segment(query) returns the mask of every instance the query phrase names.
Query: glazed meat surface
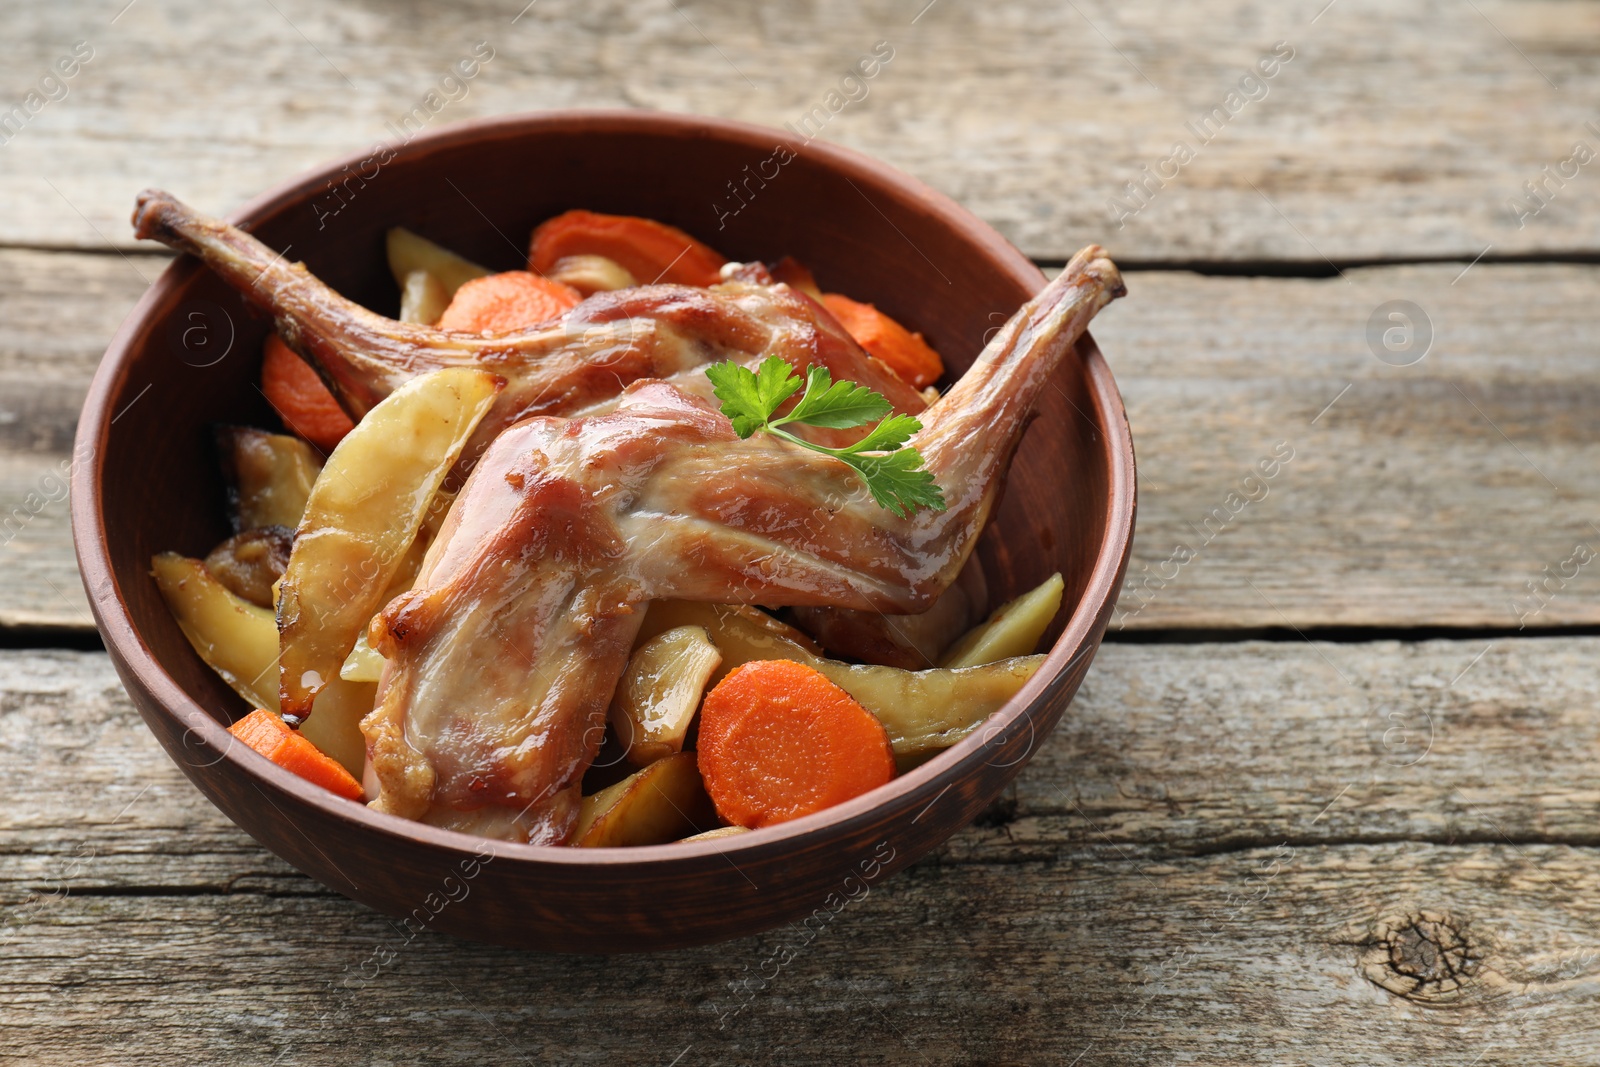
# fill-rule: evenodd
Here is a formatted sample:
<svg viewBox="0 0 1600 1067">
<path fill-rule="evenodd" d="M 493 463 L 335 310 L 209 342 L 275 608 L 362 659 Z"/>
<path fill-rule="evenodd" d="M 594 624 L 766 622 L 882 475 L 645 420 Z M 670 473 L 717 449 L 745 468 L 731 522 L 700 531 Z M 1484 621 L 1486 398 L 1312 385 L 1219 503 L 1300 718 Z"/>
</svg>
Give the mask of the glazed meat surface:
<svg viewBox="0 0 1600 1067">
<path fill-rule="evenodd" d="M 901 518 L 875 505 L 850 468 L 830 457 L 760 434 L 742 441 L 703 390 L 668 381 L 636 381 L 609 412 L 572 418 L 532 417 L 500 432 L 474 469 L 410 592 L 397 597 L 373 623 L 371 640 L 388 660 L 375 709 L 363 725 L 380 791 L 375 808 L 433 824 L 513 840 L 560 844 L 573 827 L 581 779 L 603 739 L 606 709 L 649 600 L 665 598 L 912 614 L 926 609 L 956 577 L 993 510 L 1008 464 L 1041 392 L 1096 312 L 1124 292 L 1117 269 L 1098 247 L 1089 247 L 1010 321 L 952 390 L 921 414 L 925 427 L 914 438 L 949 507 Z"/>
<path fill-rule="evenodd" d="M 652 285 L 590 295 L 557 323 L 517 333 L 496 335 L 450 332 L 386 318 L 356 304 L 238 228 L 196 212 L 167 193 L 149 190 L 139 196 L 134 215 L 135 233 L 199 257 L 242 296 L 273 316 L 283 340 L 315 366 L 348 413 L 356 420 L 411 377 L 441 367 L 466 366 L 491 371 L 509 383 L 463 453 L 469 464 L 506 426 L 529 415 L 583 415 L 608 411 L 629 382 L 665 378 L 688 392 L 711 397 L 703 367 L 727 359 L 750 365 L 777 354 L 801 372 L 811 363 L 829 368 L 835 380 L 852 380 L 882 393 L 899 412 L 918 413 L 926 406 L 922 396 L 862 349 L 814 301 L 787 286 L 735 281 L 708 289 L 674 285 Z M 857 434 L 822 431 L 815 438 L 823 443 L 849 443 Z"/>
</svg>

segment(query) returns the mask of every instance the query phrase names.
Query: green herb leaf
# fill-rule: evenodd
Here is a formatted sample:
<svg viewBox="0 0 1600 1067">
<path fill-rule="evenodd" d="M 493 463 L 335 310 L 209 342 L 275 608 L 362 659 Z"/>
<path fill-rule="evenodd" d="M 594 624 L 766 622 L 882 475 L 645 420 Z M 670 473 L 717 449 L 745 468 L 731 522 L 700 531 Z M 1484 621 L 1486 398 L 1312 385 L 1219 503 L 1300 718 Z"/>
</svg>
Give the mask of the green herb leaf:
<svg viewBox="0 0 1600 1067">
<path fill-rule="evenodd" d="M 742 438 L 748 438 L 758 429 L 763 428 L 772 415 L 800 386 L 801 382 L 787 362 L 780 357 L 772 356 L 765 359 L 756 372 L 729 361 L 709 366 L 706 372 L 714 387 L 714 394 L 722 403 L 722 411 L 733 423 L 736 432 Z"/>
<path fill-rule="evenodd" d="M 857 471 L 878 505 L 906 518 L 918 507 L 945 510 L 943 495 L 916 449 L 903 446 L 922 425 L 914 416 L 892 413 L 892 405 L 880 394 L 850 381 L 834 382 L 827 368 L 813 365 L 807 369 L 804 394 L 788 415 L 774 418 L 776 412 L 803 384 L 785 359 L 770 356 L 753 372 L 730 361 L 709 366 L 706 371 L 722 409 L 742 439 L 760 430 L 842 461 Z M 859 442 L 841 449 L 811 443 L 781 428 L 789 423 L 841 430 L 864 425 L 880 420 Z"/>
<path fill-rule="evenodd" d="M 919 420 L 913 416 L 904 414 L 894 414 L 880 421 L 864 438 L 842 450 L 849 453 L 882 452 L 892 452 L 900 449 L 913 434 L 922 428 Z"/>
<path fill-rule="evenodd" d="M 820 427 L 841 429 L 860 426 L 883 418 L 892 411 L 892 405 L 880 394 L 849 381 L 833 382 L 829 371 L 824 367 L 813 365 L 807 369 L 806 390 L 801 400 L 788 415 L 775 421 L 774 425 L 791 422 Z"/>
<path fill-rule="evenodd" d="M 878 504 L 904 518 L 919 506 L 942 512 L 947 507 L 942 492 L 929 472 L 923 469 L 923 458 L 915 448 L 904 448 L 881 455 L 849 454 L 838 457 L 857 469 Z"/>
</svg>

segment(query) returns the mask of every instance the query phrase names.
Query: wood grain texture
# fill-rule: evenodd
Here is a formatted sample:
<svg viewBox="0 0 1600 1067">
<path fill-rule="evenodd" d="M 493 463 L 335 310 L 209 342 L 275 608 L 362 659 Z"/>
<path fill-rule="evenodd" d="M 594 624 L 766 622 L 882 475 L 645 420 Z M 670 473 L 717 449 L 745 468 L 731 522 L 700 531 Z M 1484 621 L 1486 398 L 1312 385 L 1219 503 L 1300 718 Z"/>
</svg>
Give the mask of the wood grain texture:
<svg viewBox="0 0 1600 1067">
<path fill-rule="evenodd" d="M 519 4 L 407 4 L 144 0 L 119 15 L 75 5 L 28 5 L 10 13 L 0 64 L 13 73 L 3 103 L 9 109 L 78 40 L 88 40 L 95 57 L 7 143 L 0 193 L 28 208 L 0 219 L 0 242 L 87 248 L 131 244 L 126 219 L 138 187 L 162 184 L 207 210 L 226 211 L 291 174 L 382 139 L 479 40 L 496 50 L 466 96 L 443 107 L 429 124 L 544 107 L 614 106 L 696 111 L 780 127 L 823 105 L 856 61 L 884 40 L 894 59 L 824 126 L 822 135 L 881 157 L 954 195 L 1033 255 L 1057 260 L 1098 239 L 1126 260 L 1334 260 L 1569 251 L 1600 249 L 1600 181 L 1583 166 L 1559 176 L 1577 141 L 1600 150 L 1593 103 L 1600 88 L 1600 10 L 1557 0 L 1474 3 L 1301 0 L 1269 6 L 1238 0 L 1187 6 L 1034 1 L 997 8 L 945 0 L 757 6 L 714 0 L 639 5 L 546 0 L 518 15 Z M 1236 97 L 1226 125 L 1207 143 L 1186 127 L 1220 106 L 1278 41 L 1294 52 L 1257 100 Z M 1119 229 L 1109 200 L 1170 156 L 1180 140 L 1197 154 Z M 1522 219 L 1507 203 L 1552 167 L 1547 207 Z M 714 229 L 720 188 L 706 190 L 706 228 Z"/>
<path fill-rule="evenodd" d="M 73 434 L 88 384 L 111 337 L 128 311 L 165 266 L 168 256 L 89 255 L 8 249 L 0 251 L 0 563 L 6 578 L 0 585 L 0 627 L 35 626 L 94 629 L 73 557 L 65 484 L 70 475 Z"/>
<path fill-rule="evenodd" d="M 1137 272 L 1129 275 L 1130 298 L 1115 304 L 1095 327 L 1128 406 L 1139 461 L 1140 511 L 1133 560 L 1113 628 L 1139 629 L 1351 626 L 1489 626 L 1600 624 L 1600 579 L 1591 565 L 1560 575 L 1578 544 L 1599 547 L 1600 431 L 1590 414 L 1600 403 L 1593 297 L 1600 268 L 1579 265 L 1371 268 L 1345 272 L 1347 279 L 1209 278 L 1182 272 Z M 90 626 L 73 559 L 64 501 L 50 501 L 45 480 L 69 460 L 71 432 L 91 372 L 114 328 L 166 260 L 155 257 L 0 251 L 0 625 Z M 1390 366 L 1376 359 L 1366 337 L 1375 309 L 1389 300 L 1412 300 L 1431 322 L 1432 350 L 1414 366 Z M 1276 477 L 1261 482 L 1267 494 L 1230 514 L 1208 515 L 1262 489 L 1243 482 L 1282 441 L 1295 452 Z M 1180 544 L 1196 555 L 1187 563 L 1171 563 Z"/>
<path fill-rule="evenodd" d="M 184 782 L 135 717 L 101 654 L 0 652 L 1 982 L 0 1055 L 25 1063 L 284 1062 L 640 1062 L 679 1063 L 996 1062 L 1237 1063 L 1600 1062 L 1592 1020 L 1600 984 L 1600 859 L 1580 824 L 1596 812 L 1595 638 L 1502 641 L 1460 674 L 1480 648 L 1469 642 L 1105 647 L 1062 729 L 1046 742 L 1003 803 L 928 860 L 873 887 L 808 938 L 794 928 L 703 950 L 610 959 L 564 958 L 486 948 L 406 930 L 305 880 L 233 829 Z M 1411 740 L 1372 734 L 1372 707 L 1411 714 Z M 1419 713 L 1433 723 L 1431 748 L 1420 741 Z"/>
<path fill-rule="evenodd" d="M 1592 852 L 1555 847 L 1392 845 L 1235 853 L 1154 866 L 1095 858 L 996 867 L 924 865 L 876 888 L 808 936 L 792 930 L 709 948 L 650 957 L 554 957 L 473 946 L 405 932 L 339 898 L 288 894 L 65 896 L 39 905 L 22 935 L 6 946 L 4 1062 L 75 1066 L 185 1062 L 435 1064 L 523 1063 L 834 1064 L 1225 1062 L 1235 1064 L 1595 1063 L 1600 866 Z M 1405 929 L 1437 916 L 1465 943 L 1459 972 L 1434 961 L 1437 943 L 1408 939 Z M 1378 983 L 1421 988 L 1405 997 Z"/>
<path fill-rule="evenodd" d="M 1600 578 L 1573 553 L 1600 538 L 1594 501 L 1600 489 L 1600 364 L 1595 358 L 1597 268 L 1585 266 L 1437 266 L 1353 270 L 1333 279 L 1204 278 L 1178 273 L 1134 276 L 1129 295 L 1094 328 L 1126 398 L 1139 462 L 1140 510 L 1134 555 L 1113 626 L 1144 629 L 1179 627 L 1441 626 L 1540 627 L 1600 622 Z M 1416 319 L 1411 352 L 1386 352 L 1381 334 L 1405 328 L 1379 311 L 1392 301 L 1409 301 Z M 1262 478 L 1257 466 L 1281 445 L 1294 453 L 1274 478 Z"/>
<path fill-rule="evenodd" d="M 996 833 L 965 833 L 942 854 L 961 863 L 1054 860 L 1073 850 L 1131 851 L 1156 859 L 1265 845 L 1385 841 L 1594 844 L 1600 841 L 1600 724 L 1592 714 L 1600 695 L 1592 664 L 1600 638 L 1545 638 L 1409 643 L 1246 642 L 1190 645 L 1105 644 L 1061 725 L 1037 749 L 1027 770 L 983 821 Z M 133 711 L 105 658 L 96 652 L 0 652 L 0 719 L 4 734 L 7 851 L 16 857 L 4 876 L 27 883 L 46 876 L 48 861 L 77 837 L 89 841 L 99 857 L 92 886 L 107 888 L 143 871 L 163 884 L 216 889 L 272 860 L 252 846 L 246 867 L 235 866 L 240 837 L 170 765 Z M 181 860 L 124 848 L 126 841 L 181 835 Z"/>
</svg>

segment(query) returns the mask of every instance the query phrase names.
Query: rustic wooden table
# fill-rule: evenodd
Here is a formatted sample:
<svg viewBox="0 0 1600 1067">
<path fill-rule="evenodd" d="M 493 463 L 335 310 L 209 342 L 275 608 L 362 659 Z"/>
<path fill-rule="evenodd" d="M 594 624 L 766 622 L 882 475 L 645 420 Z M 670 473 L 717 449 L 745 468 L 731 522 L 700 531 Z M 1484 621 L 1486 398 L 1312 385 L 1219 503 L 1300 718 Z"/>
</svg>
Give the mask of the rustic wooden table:
<svg viewBox="0 0 1600 1067">
<path fill-rule="evenodd" d="M 0 342 L 0 1061 L 24 1063 L 1192 1063 L 1600 1063 L 1600 604 L 1591 559 L 1600 521 L 1600 321 L 1600 6 L 1551 0 L 975 3 L 959 0 L 748 6 L 727 0 L 441 5 L 350 0 L 87 0 L 47 5 L 11 2 L 0 46 Z M 558 959 L 418 936 L 304 878 L 223 820 L 176 771 L 138 721 L 96 640 L 73 563 L 63 485 L 77 409 L 107 339 L 167 258 L 132 241 L 127 218 L 136 190 L 158 184 L 219 213 L 309 165 L 383 139 L 481 41 L 494 56 L 427 124 L 528 109 L 592 104 L 696 111 L 779 125 L 808 113 L 882 40 L 894 58 L 828 122 L 822 136 L 870 152 L 950 192 L 1048 267 L 1095 239 L 1129 267 L 1130 296 L 1095 325 L 1127 400 L 1140 457 L 1140 523 L 1120 616 L 1070 713 L 1002 801 L 933 857 L 875 888 L 774 977 L 765 963 L 794 933 L 651 957 Z M 1293 456 L 1269 483 L 1245 477 L 1273 452 Z"/>
</svg>

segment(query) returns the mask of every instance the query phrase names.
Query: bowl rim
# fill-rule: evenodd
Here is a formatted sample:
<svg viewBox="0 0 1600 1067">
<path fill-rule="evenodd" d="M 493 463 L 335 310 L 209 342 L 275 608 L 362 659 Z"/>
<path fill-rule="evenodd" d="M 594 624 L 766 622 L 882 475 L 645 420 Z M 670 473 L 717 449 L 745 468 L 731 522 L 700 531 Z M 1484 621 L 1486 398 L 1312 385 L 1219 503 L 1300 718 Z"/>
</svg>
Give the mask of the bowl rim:
<svg viewBox="0 0 1600 1067">
<path fill-rule="evenodd" d="M 1066 626 L 1034 676 L 980 730 L 876 790 L 808 816 L 746 833 L 699 841 L 648 846 L 584 849 L 487 839 L 374 811 L 359 801 L 345 800 L 291 773 L 242 745 L 166 671 L 136 628 L 112 567 L 101 497 L 104 452 L 115 417 L 110 404 L 128 377 L 131 347 L 155 307 L 204 268 L 193 257 L 179 256 L 149 288 L 116 331 L 91 383 L 75 435 L 71 498 L 73 538 L 82 581 L 107 650 L 185 730 L 184 742 L 209 755 L 205 766 L 230 759 L 236 772 L 361 829 L 446 851 L 542 865 L 665 868 L 722 854 L 731 864 L 739 854 L 787 849 L 806 837 L 843 834 L 871 825 L 874 811 L 945 783 L 922 810 L 928 810 L 996 739 L 1006 740 L 1021 722 L 1033 728 L 1028 712 L 1065 686 L 1076 661 L 1099 647 L 1094 628 L 1110 615 L 1131 546 L 1137 498 L 1133 446 L 1124 406 L 1108 364 L 1087 332 L 1078 344 L 1109 456 L 1106 528 L 1085 588 Z M 1022 252 L 970 211 L 917 179 L 854 149 L 750 123 L 699 115 L 628 109 L 559 109 L 468 120 L 423 133 L 396 148 L 388 165 L 471 142 L 554 132 L 673 133 L 731 142 L 764 151 L 781 146 L 845 176 L 855 184 L 887 185 L 916 202 L 1038 290 L 1045 276 Z M 283 210 L 303 204 L 333 176 L 370 158 L 371 148 L 345 155 L 277 184 L 227 216 L 246 230 Z M 1035 738 L 1015 764 L 1030 756 Z"/>
</svg>

